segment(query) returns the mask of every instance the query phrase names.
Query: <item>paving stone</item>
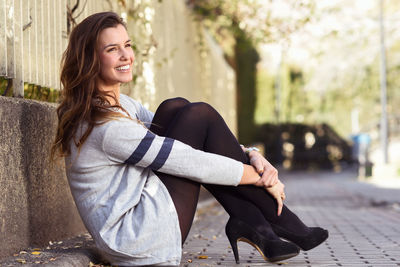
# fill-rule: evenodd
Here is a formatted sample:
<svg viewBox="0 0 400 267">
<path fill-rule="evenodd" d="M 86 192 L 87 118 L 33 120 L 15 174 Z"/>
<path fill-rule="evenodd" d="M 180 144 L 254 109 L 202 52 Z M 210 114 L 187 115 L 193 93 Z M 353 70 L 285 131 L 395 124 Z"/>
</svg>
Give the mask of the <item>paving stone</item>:
<svg viewBox="0 0 400 267">
<path fill-rule="evenodd" d="M 374 266 L 400 266 L 400 210 L 395 204 L 400 203 L 400 189 L 393 189 L 387 190 L 363 183 L 356 179 L 356 172 L 346 171 L 338 174 L 327 172 L 309 173 L 305 172 L 285 173 L 280 172 L 281 178 L 285 184 L 287 198 L 286 203 L 303 221 L 310 225 L 318 225 L 331 231 L 329 239 L 318 247 L 310 251 L 302 252 L 297 256 L 280 263 L 266 263 L 256 250 L 246 243 L 238 242 L 241 264 L 236 264 L 228 241 L 225 236 L 224 229 L 228 216 L 217 203 L 213 203 L 199 212 L 190 233 L 190 237 L 183 247 L 184 252 L 181 266 L 316 266 Z M 383 197 L 387 192 L 390 196 Z"/>
</svg>

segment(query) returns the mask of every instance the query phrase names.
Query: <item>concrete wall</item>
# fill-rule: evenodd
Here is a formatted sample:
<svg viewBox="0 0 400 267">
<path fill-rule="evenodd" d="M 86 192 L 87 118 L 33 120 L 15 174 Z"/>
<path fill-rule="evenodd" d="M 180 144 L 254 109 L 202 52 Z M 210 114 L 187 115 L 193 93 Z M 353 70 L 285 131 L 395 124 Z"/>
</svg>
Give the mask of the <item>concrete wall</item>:
<svg viewBox="0 0 400 267">
<path fill-rule="evenodd" d="M 43 246 L 51 240 L 61 239 L 81 233 L 85 231 L 72 198 L 66 178 L 63 164 L 51 164 L 49 160 L 49 149 L 55 133 L 56 121 L 55 107 L 45 103 L 24 99 L 0 97 L 0 209 L 0 258 L 11 254 L 29 246 Z"/>
</svg>

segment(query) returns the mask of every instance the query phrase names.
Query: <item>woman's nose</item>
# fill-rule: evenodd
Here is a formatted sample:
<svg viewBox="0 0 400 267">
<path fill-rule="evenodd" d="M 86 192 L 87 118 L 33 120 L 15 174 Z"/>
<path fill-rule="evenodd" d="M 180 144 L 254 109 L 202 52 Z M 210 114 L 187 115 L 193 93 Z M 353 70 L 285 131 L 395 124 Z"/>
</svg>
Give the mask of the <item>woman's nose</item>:
<svg viewBox="0 0 400 267">
<path fill-rule="evenodd" d="M 130 55 L 130 53 L 128 49 L 126 48 L 120 50 L 121 52 L 121 60 L 125 60 L 129 59 Z"/>
</svg>

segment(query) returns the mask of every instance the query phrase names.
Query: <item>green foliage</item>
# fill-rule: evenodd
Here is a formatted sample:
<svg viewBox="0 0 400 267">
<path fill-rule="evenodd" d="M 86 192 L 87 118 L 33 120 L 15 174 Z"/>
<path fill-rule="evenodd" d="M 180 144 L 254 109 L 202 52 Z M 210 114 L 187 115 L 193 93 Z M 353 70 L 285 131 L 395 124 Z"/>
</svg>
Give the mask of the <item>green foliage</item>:
<svg viewBox="0 0 400 267">
<path fill-rule="evenodd" d="M 28 99 L 32 99 L 42 101 L 57 103 L 60 97 L 60 91 L 56 89 L 45 87 L 40 86 L 26 83 L 24 86 L 24 98 Z"/>
<path fill-rule="evenodd" d="M 261 43 L 278 42 L 285 40 L 293 33 L 304 27 L 310 20 L 315 8 L 315 1 L 280 0 L 285 3 L 289 9 L 298 11 L 295 16 L 282 17 L 277 11 L 269 7 L 274 4 L 272 0 L 266 1 L 242 0 L 197 0 L 195 1 L 189 1 L 197 17 L 214 35 L 216 39 L 221 45 L 228 56 L 233 56 L 235 41 L 239 36 L 244 35 L 256 47 Z"/>
<path fill-rule="evenodd" d="M 256 111 L 256 123 L 277 122 L 303 122 L 305 117 L 309 114 L 311 110 L 309 96 L 305 91 L 304 84 L 304 75 L 301 69 L 295 66 L 284 65 L 278 76 L 270 74 L 264 69 L 259 71 L 258 76 L 258 99 Z"/>
<path fill-rule="evenodd" d="M 218 0 L 201 0 L 197 1 L 190 1 L 197 16 L 197 19 L 201 20 L 214 36 L 224 50 L 229 62 L 236 71 L 237 85 L 237 99 L 238 121 L 239 141 L 245 144 L 254 142 L 255 121 L 265 120 L 262 114 L 270 114 L 271 110 L 264 110 L 275 106 L 270 100 L 275 98 L 270 94 L 274 92 L 273 87 L 269 86 L 270 92 L 263 90 L 257 90 L 256 88 L 260 83 L 257 79 L 257 70 L 256 65 L 259 60 L 259 56 L 257 50 L 257 45 L 262 42 L 271 42 L 284 39 L 293 32 L 304 26 L 309 20 L 309 16 L 312 12 L 313 6 L 313 2 L 307 1 L 300 1 L 286 0 L 285 3 L 302 13 L 302 15 L 285 19 L 274 15 L 272 10 L 265 3 L 249 0 L 234 0 L 230 1 Z M 293 117 L 296 110 L 291 108 L 297 95 L 296 92 L 281 90 L 290 94 L 286 97 L 285 108 L 285 117 Z M 302 84 L 301 71 L 291 73 L 295 82 L 292 84 Z M 256 107 L 257 103 L 264 109 L 256 113 Z M 296 85 L 296 88 L 286 85 L 287 88 L 292 88 L 295 90 L 301 85 Z M 261 95 L 262 101 L 257 101 L 257 97 Z"/>
<path fill-rule="evenodd" d="M 9 80 L 3 77 L 0 77 L 0 95 L 3 96 L 12 96 L 12 88 L 9 88 L 7 91 L 8 83 L 9 85 Z"/>
<path fill-rule="evenodd" d="M 264 69 L 259 69 L 257 73 L 257 100 L 255 114 L 255 124 L 261 124 L 269 122 L 278 122 L 275 115 L 276 103 L 276 98 L 275 85 L 276 77 L 268 72 Z"/>
<path fill-rule="evenodd" d="M 252 44 L 250 40 L 243 36 L 244 37 L 237 37 L 236 41 L 235 52 L 236 79 L 237 83 L 237 101 L 238 121 L 239 141 L 244 144 L 249 144 L 253 142 L 255 125 L 254 120 L 254 114 L 256 103 L 256 74 L 257 72 L 256 65 L 259 60 L 259 56 Z"/>
<path fill-rule="evenodd" d="M 24 98 L 28 99 L 32 99 L 41 101 L 52 102 L 54 103 L 59 101 L 60 95 L 60 91 L 56 89 L 51 88 L 43 87 L 36 85 L 25 83 L 24 86 Z M 8 85 L 10 80 L 3 77 L 0 77 L 0 95 L 5 96 L 9 96 L 10 98 L 13 94 L 13 89 L 12 84 L 7 91 L 7 87 Z"/>
</svg>

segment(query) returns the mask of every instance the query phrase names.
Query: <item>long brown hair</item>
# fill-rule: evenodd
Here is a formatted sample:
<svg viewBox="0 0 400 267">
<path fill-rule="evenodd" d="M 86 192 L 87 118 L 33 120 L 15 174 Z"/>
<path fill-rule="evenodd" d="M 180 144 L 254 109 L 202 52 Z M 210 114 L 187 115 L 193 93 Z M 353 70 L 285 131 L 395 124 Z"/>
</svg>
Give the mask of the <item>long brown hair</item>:
<svg viewBox="0 0 400 267">
<path fill-rule="evenodd" d="M 73 29 L 70 35 L 67 48 L 63 54 L 61 64 L 61 81 L 63 88 L 61 92 L 61 103 L 57 109 L 58 121 L 57 133 L 51 151 L 51 156 L 66 156 L 70 155 L 70 144 L 72 139 L 79 150 L 95 126 L 106 122 L 116 117 L 125 116 L 114 109 L 120 109 L 126 112 L 119 104 L 115 95 L 99 90 L 97 82 L 100 74 L 100 61 L 97 52 L 97 47 L 100 33 L 104 29 L 120 25 L 126 26 L 123 21 L 116 13 L 110 12 L 100 12 L 92 15 L 86 18 Z M 88 126 L 85 131 L 81 136 L 76 136 L 78 129 L 84 121 Z M 110 97 L 114 99 L 116 104 L 111 105 L 109 101 Z"/>
</svg>

